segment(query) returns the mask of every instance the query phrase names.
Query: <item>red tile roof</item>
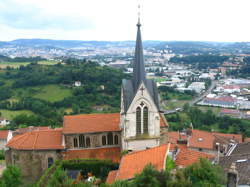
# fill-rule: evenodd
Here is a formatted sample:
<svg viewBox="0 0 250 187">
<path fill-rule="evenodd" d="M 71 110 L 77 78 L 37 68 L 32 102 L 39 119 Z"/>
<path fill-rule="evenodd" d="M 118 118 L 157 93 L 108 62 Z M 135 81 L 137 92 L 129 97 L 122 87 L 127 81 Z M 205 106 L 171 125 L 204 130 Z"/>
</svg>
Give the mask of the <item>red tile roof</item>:
<svg viewBox="0 0 250 187">
<path fill-rule="evenodd" d="M 167 120 L 165 118 L 164 114 L 160 114 L 160 127 L 167 127 L 168 125 Z"/>
<path fill-rule="evenodd" d="M 171 144 L 167 144 L 163 145 L 148 149 L 140 151 L 130 153 L 122 157 L 122 158 L 119 169 L 117 173 L 115 181 L 116 180 L 121 180 L 130 179 L 134 178 L 135 174 L 137 174 L 141 173 L 144 168 L 147 164 L 151 164 L 155 166 L 156 169 L 160 171 L 165 169 L 165 162 L 166 158 L 170 145 Z"/>
<path fill-rule="evenodd" d="M 214 132 L 210 132 L 198 130 L 193 129 L 195 130 L 192 130 L 192 134 L 190 138 L 189 139 L 188 143 L 188 147 L 200 148 L 209 149 L 213 149 L 214 147 L 215 139 L 219 137 L 222 138 L 231 139 L 235 140 L 240 143 L 241 143 L 243 139 L 242 135 L 236 134 L 227 134 Z"/>
<path fill-rule="evenodd" d="M 118 113 L 111 113 L 107 114 L 84 114 L 78 115 L 64 116 L 64 120 L 63 133 L 66 134 L 85 133 L 102 132 L 115 131 L 119 131 L 121 130 L 119 126 L 120 120 L 120 114 Z"/>
<path fill-rule="evenodd" d="M 240 111 L 239 110 L 229 109 L 224 108 L 224 109 L 221 110 L 221 113 L 236 114 L 240 114 Z"/>
<path fill-rule="evenodd" d="M 14 136 L 7 144 L 6 146 L 10 148 L 21 150 L 49 150 L 64 149 L 64 147 L 62 144 L 62 130 L 58 129 L 60 130 L 49 129 L 51 130 L 45 130 L 28 132 L 21 135 Z"/>
<path fill-rule="evenodd" d="M 76 159 L 81 159 L 90 158 L 106 160 L 111 160 L 115 163 L 119 163 L 120 162 L 121 152 L 120 147 L 113 147 L 109 148 L 101 148 L 91 149 L 73 150 L 69 150 L 63 153 L 63 157 L 65 160 Z"/>
<path fill-rule="evenodd" d="M 114 182 L 117 174 L 118 170 L 113 170 L 111 171 L 110 171 L 106 180 L 106 183 L 110 185 L 111 184 Z"/>
<path fill-rule="evenodd" d="M 215 156 L 202 152 L 200 152 L 192 150 L 187 149 L 187 147 L 183 146 L 179 146 L 180 150 L 178 154 L 177 155 L 175 162 L 176 166 L 183 167 L 185 167 L 194 163 L 198 161 L 200 157 L 201 158 L 207 158 L 209 159 L 214 157 Z"/>
<path fill-rule="evenodd" d="M 0 130 L 0 139 L 3 139 L 7 140 L 8 132 L 10 131 L 6 130 Z"/>
<path fill-rule="evenodd" d="M 173 144 L 177 144 L 177 139 L 178 141 L 181 137 L 182 140 L 186 140 L 187 138 L 187 136 L 179 132 L 173 131 L 167 133 L 168 138 L 168 142 Z"/>
</svg>

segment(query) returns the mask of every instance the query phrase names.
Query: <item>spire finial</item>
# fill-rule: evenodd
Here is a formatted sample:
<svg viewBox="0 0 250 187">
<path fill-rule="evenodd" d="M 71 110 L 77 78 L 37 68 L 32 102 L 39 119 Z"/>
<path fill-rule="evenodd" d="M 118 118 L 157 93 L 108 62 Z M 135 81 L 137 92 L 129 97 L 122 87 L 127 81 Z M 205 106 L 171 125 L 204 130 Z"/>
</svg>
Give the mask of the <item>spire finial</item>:
<svg viewBox="0 0 250 187">
<path fill-rule="evenodd" d="M 138 27 L 141 26 L 140 19 L 140 7 L 141 9 L 140 4 L 138 4 L 138 21 L 137 25 Z"/>
</svg>

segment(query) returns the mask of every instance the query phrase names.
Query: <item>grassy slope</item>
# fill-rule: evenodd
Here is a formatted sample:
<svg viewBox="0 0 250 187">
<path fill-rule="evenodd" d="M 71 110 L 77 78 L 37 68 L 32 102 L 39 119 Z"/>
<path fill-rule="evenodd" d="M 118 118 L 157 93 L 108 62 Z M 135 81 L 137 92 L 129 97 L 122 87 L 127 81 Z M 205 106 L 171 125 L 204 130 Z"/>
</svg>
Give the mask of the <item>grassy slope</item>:
<svg viewBox="0 0 250 187">
<path fill-rule="evenodd" d="M 5 110 L 1 109 L 0 112 L 1 112 L 1 116 L 5 118 L 10 120 L 14 118 L 16 116 L 21 114 L 25 114 L 29 115 L 33 114 L 33 112 L 28 110 L 21 110 L 15 111 Z"/>
<path fill-rule="evenodd" d="M 36 93 L 32 96 L 35 98 L 36 98 L 52 102 L 54 102 L 62 100 L 67 97 L 71 96 L 72 95 L 72 91 L 70 89 L 61 87 L 62 86 L 56 85 L 45 85 L 47 86 L 43 86 L 35 87 Z"/>
</svg>

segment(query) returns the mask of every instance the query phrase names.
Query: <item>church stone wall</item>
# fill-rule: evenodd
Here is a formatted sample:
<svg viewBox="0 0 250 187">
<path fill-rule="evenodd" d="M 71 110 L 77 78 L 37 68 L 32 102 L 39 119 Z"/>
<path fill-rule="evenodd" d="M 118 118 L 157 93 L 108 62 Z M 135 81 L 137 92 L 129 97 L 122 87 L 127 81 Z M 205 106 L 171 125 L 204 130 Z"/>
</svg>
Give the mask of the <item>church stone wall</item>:
<svg viewBox="0 0 250 187">
<path fill-rule="evenodd" d="M 123 146 L 124 149 L 129 150 L 143 150 L 147 148 L 150 148 L 155 147 L 159 145 L 159 139 L 157 138 L 153 139 L 140 139 L 142 140 L 135 139 L 137 140 L 132 140 L 124 141 L 122 146 Z"/>
<path fill-rule="evenodd" d="M 21 170 L 23 177 L 24 181 L 28 183 L 33 183 L 37 181 L 48 167 L 48 158 L 53 158 L 54 162 L 56 160 L 62 159 L 62 157 L 60 151 L 52 150 L 43 150 L 39 151 L 39 150 L 34 151 L 30 150 L 24 151 L 26 150 L 17 150 L 11 149 L 6 151 L 6 162 L 7 166 L 10 165 L 14 165 L 18 166 Z"/>
<path fill-rule="evenodd" d="M 102 136 L 106 136 L 107 138 L 107 134 L 110 132 L 105 132 L 101 133 L 93 133 L 83 134 L 85 138 L 88 137 L 90 138 L 90 147 L 84 147 L 86 148 L 78 147 L 74 147 L 73 140 L 74 142 L 74 138 L 77 138 L 78 140 L 78 146 L 79 144 L 79 135 L 81 134 L 64 135 L 65 137 L 65 144 L 67 149 L 77 149 L 94 148 L 107 147 L 116 145 L 119 146 L 121 145 L 121 133 L 119 132 L 112 132 L 113 136 L 113 143 L 114 141 L 114 136 L 117 135 L 118 135 L 118 144 L 108 145 L 103 146 L 102 143 Z M 106 142 L 107 144 L 107 140 L 106 138 Z"/>
</svg>

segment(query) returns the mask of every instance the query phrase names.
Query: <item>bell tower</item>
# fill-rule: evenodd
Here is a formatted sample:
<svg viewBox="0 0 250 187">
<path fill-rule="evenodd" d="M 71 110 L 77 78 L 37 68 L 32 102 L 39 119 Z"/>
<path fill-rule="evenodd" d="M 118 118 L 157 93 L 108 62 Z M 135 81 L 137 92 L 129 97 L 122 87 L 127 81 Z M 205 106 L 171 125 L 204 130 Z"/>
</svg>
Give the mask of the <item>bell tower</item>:
<svg viewBox="0 0 250 187">
<path fill-rule="evenodd" d="M 135 50 L 135 54 L 133 64 L 133 78 L 130 80 L 122 80 L 121 99 L 121 115 L 120 126 L 122 130 L 122 136 L 121 134 L 122 144 L 122 150 L 142 150 L 150 147 L 154 147 L 160 145 L 160 122 L 159 97 L 157 88 L 156 83 L 152 80 L 146 79 L 146 75 L 144 63 L 143 48 L 142 44 L 140 16 L 139 16 L 137 25 L 137 33 Z"/>
</svg>

